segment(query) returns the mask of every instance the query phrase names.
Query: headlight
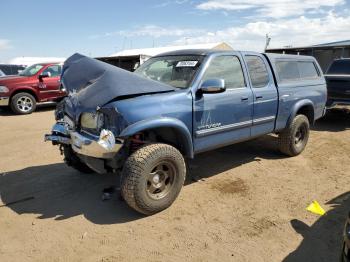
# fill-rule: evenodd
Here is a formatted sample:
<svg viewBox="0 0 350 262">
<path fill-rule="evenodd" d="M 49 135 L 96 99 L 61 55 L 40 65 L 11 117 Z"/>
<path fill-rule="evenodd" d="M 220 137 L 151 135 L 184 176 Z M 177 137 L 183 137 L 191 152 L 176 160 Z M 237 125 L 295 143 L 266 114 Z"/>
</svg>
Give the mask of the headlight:
<svg viewBox="0 0 350 262">
<path fill-rule="evenodd" d="M 5 93 L 9 92 L 9 89 L 5 86 L 0 86 L 0 93 Z"/>
<path fill-rule="evenodd" d="M 103 125 L 103 115 L 99 113 L 83 113 L 81 117 L 81 125 L 83 128 L 92 129 L 98 129 L 102 127 Z"/>
</svg>

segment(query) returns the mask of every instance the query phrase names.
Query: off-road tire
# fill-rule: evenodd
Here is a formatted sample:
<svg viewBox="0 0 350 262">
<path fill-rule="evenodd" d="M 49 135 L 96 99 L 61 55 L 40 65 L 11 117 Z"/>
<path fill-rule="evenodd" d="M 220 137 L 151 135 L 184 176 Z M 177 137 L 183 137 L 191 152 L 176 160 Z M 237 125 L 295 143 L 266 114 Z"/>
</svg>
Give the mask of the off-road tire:
<svg viewBox="0 0 350 262">
<path fill-rule="evenodd" d="M 186 167 L 184 159 L 181 153 L 177 149 L 172 146 L 165 144 L 155 143 L 157 144 L 150 144 L 142 147 L 128 157 L 123 167 L 121 181 L 121 192 L 122 196 L 129 206 L 139 212 L 146 215 L 151 215 L 159 212 L 169 207 L 174 202 L 181 190 L 186 177 Z M 154 199 L 149 192 L 149 177 L 154 174 L 153 169 L 160 163 L 168 163 L 172 168 L 173 177 L 171 186 L 166 195 L 159 199 Z"/>
<path fill-rule="evenodd" d="M 95 172 L 84 163 L 80 160 L 78 156 L 76 156 L 76 155 L 70 146 L 64 146 L 63 150 L 64 158 L 65 163 L 70 167 L 71 167 L 82 173 L 90 174 Z"/>
<path fill-rule="evenodd" d="M 289 126 L 279 134 L 278 142 L 279 146 L 279 150 L 284 154 L 291 156 L 296 156 L 300 154 L 305 148 L 308 141 L 310 130 L 310 126 L 308 118 L 304 115 L 297 115 L 293 120 Z M 302 129 L 304 133 L 302 135 L 302 139 L 297 142 L 298 138 L 300 135 L 300 129 Z"/>
<path fill-rule="evenodd" d="M 30 114 L 35 111 L 36 107 L 36 99 L 30 94 L 25 92 L 21 92 L 21 93 L 16 94 L 11 98 L 10 105 L 12 111 L 16 114 L 21 115 Z M 23 100 L 23 103 L 28 103 L 28 105 L 27 107 L 23 105 L 20 106 L 19 103 L 21 103 L 21 100 Z"/>
</svg>

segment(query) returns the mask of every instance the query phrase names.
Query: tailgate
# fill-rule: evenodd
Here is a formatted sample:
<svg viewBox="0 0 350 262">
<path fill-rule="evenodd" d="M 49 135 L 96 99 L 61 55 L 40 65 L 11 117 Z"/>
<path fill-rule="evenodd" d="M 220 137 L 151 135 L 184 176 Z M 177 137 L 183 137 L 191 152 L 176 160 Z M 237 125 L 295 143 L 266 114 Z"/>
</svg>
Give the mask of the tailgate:
<svg viewBox="0 0 350 262">
<path fill-rule="evenodd" d="M 342 100 L 346 100 L 350 99 L 350 75 L 325 75 L 327 83 L 328 95 L 328 99 L 332 99 L 333 100 L 337 99 Z"/>
</svg>

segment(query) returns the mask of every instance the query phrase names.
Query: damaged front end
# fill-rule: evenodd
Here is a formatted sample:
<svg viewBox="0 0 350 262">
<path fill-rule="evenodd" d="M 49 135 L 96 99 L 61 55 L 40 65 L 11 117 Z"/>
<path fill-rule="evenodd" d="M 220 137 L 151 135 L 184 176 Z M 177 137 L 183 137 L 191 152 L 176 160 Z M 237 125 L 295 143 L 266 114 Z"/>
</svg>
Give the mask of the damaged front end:
<svg viewBox="0 0 350 262">
<path fill-rule="evenodd" d="M 117 163 L 112 163 L 116 159 L 124 144 L 123 140 L 115 137 L 116 127 L 112 126 L 108 130 L 106 124 L 110 123 L 110 116 L 100 112 L 90 113 L 82 113 L 80 119 L 80 123 L 75 123 L 74 120 L 63 112 L 59 112 L 62 118 L 58 119 L 57 123 L 53 126 L 51 134 L 45 135 L 45 141 L 51 141 L 53 145 L 59 145 L 61 153 L 65 155 L 65 159 L 68 165 L 72 163 L 72 158 L 78 157 L 80 161 L 88 166 L 89 168 L 98 173 L 105 173 L 118 168 Z M 115 112 L 112 116 L 116 114 Z"/>
<path fill-rule="evenodd" d="M 55 114 L 57 123 L 53 126 L 51 134 L 45 135 L 45 141 L 50 141 L 55 145 L 59 145 L 61 153 L 65 155 L 65 162 L 79 170 L 85 165 L 94 171 L 100 173 L 112 172 L 120 168 L 124 153 L 122 149 L 125 145 L 125 141 L 117 136 L 130 124 L 122 116 L 115 107 L 107 107 L 110 102 L 130 97 L 153 93 L 169 92 L 174 90 L 173 87 L 148 79 L 144 78 L 132 73 L 94 59 L 83 56 L 79 54 L 75 54 L 65 61 L 62 71 L 61 79 L 62 87 L 70 94 L 62 102 L 58 104 Z"/>
</svg>

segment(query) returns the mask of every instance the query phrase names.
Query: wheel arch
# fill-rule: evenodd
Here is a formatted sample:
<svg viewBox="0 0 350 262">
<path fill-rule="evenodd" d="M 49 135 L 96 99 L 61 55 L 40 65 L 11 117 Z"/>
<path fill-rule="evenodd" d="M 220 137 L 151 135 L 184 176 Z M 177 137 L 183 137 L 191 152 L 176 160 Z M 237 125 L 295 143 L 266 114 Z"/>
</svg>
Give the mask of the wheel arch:
<svg viewBox="0 0 350 262">
<path fill-rule="evenodd" d="M 177 119 L 164 117 L 159 118 L 139 121 L 129 126 L 120 133 L 119 137 L 124 138 L 130 137 L 136 134 L 144 132 L 152 132 L 159 137 L 173 145 L 183 154 L 187 157 L 193 158 L 194 154 L 192 138 L 191 133 L 183 122 Z"/>
<path fill-rule="evenodd" d="M 34 92 L 36 91 L 30 88 L 22 87 L 20 88 L 19 88 L 13 91 L 10 96 L 10 100 L 12 100 L 13 96 L 14 96 L 19 93 L 28 93 L 30 94 L 35 98 L 36 102 L 39 102 L 39 99 L 36 92 Z"/>
<path fill-rule="evenodd" d="M 305 99 L 307 100 L 302 100 L 296 103 L 293 108 L 290 116 L 287 123 L 287 126 L 289 126 L 291 122 L 292 122 L 296 115 L 302 114 L 306 116 L 308 119 L 310 124 L 313 125 L 315 121 L 315 112 L 314 108 L 315 108 L 313 103 L 311 100 Z"/>
</svg>

